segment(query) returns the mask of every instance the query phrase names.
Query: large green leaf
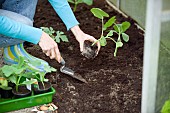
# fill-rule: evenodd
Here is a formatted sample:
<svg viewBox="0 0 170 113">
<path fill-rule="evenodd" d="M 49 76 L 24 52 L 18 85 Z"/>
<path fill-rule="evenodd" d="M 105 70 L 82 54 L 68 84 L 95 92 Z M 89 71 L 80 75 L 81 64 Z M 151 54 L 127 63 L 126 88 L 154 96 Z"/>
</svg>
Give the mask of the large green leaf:
<svg viewBox="0 0 170 113">
<path fill-rule="evenodd" d="M 17 76 L 13 75 L 9 77 L 8 80 L 11 81 L 11 82 L 16 84 L 17 80 Z"/>
<path fill-rule="evenodd" d="M 29 85 L 30 85 L 38 81 L 36 79 L 32 79 L 32 80 L 25 81 L 22 83 L 20 84 Z"/>
<path fill-rule="evenodd" d="M 122 33 L 123 40 L 126 42 L 130 41 L 129 40 L 129 37 L 126 33 Z"/>
<path fill-rule="evenodd" d="M 113 17 L 108 20 L 104 25 L 104 29 L 106 29 L 114 24 L 116 20 L 114 15 Z"/>
<path fill-rule="evenodd" d="M 123 22 L 122 25 L 122 32 L 124 32 L 130 27 L 130 23 L 128 22 Z"/>
<path fill-rule="evenodd" d="M 4 90 L 11 90 L 13 88 L 11 87 L 0 85 L 0 89 L 1 88 Z"/>
<path fill-rule="evenodd" d="M 95 17 L 100 18 L 98 19 L 103 19 L 105 17 L 109 17 L 109 15 L 105 12 L 99 8 L 92 8 L 91 11 Z"/>
<path fill-rule="evenodd" d="M 2 67 L 2 72 L 3 72 L 5 77 L 9 77 L 11 75 L 15 72 L 16 68 L 11 66 L 5 65 Z M 9 70 L 10 70 L 10 71 L 9 72 Z"/>
</svg>

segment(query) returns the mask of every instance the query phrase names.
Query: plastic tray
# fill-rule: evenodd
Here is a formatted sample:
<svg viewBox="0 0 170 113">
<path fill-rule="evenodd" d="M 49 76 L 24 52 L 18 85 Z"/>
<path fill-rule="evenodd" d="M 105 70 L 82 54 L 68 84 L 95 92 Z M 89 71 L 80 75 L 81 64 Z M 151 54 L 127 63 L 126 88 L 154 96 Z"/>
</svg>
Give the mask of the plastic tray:
<svg viewBox="0 0 170 113">
<path fill-rule="evenodd" d="M 55 89 L 52 87 L 50 92 L 45 93 L 36 95 L 34 95 L 27 97 L 15 99 L 0 99 L 0 113 L 2 113 L 12 111 L 21 109 L 35 106 L 48 103 L 52 102 L 52 99 L 55 92 Z"/>
</svg>

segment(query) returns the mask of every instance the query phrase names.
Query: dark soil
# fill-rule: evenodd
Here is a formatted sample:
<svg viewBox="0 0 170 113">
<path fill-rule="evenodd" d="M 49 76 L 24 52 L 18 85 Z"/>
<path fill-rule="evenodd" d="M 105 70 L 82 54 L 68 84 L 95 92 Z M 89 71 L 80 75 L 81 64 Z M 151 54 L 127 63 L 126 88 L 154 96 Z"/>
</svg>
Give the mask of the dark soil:
<svg viewBox="0 0 170 113">
<path fill-rule="evenodd" d="M 114 10 L 103 0 L 94 0 L 94 4 L 90 6 L 83 4 L 78 5 L 78 8 L 75 14 L 80 24 L 81 29 L 86 33 L 98 38 L 100 37 L 101 29 L 101 21 L 93 16 L 90 10 L 93 7 L 98 7 L 109 13 L 110 16 L 116 16 L 117 22 L 129 21 L 131 25 L 130 29 L 126 32 L 130 37 L 129 43 L 124 43 L 124 46 L 118 50 L 117 57 L 114 57 L 114 53 L 115 45 L 112 41 L 108 41 L 107 47 L 102 47 L 98 55 L 95 59 L 88 59 L 81 55 L 81 53 L 79 49 L 79 45 L 75 38 L 71 32 L 66 30 L 65 26 L 57 15 L 54 11 L 50 4 L 46 0 L 42 0 L 45 2 L 39 1 L 35 17 L 34 26 L 39 27 L 45 26 L 48 27 L 52 27 L 56 30 L 64 31 L 69 38 L 69 43 L 60 43 L 59 48 L 66 62 L 66 65 L 82 76 L 87 80 L 88 84 L 82 83 L 70 77 L 59 72 L 60 65 L 56 60 L 51 60 L 42 53 L 40 48 L 36 45 L 27 44 L 26 48 L 28 52 L 35 56 L 43 59 L 49 62 L 50 65 L 58 69 L 58 73 L 53 73 L 47 76 L 55 89 L 56 89 L 56 94 L 54 95 L 53 102 L 55 105 L 59 107 L 58 112 L 61 113 L 140 113 L 141 107 L 142 70 L 143 62 L 143 48 L 144 40 L 143 31 L 139 30 L 135 24 L 135 21 L 130 18 L 125 18 L 120 14 Z"/>
<path fill-rule="evenodd" d="M 33 88 L 34 94 L 39 94 L 49 92 L 51 88 L 51 83 L 49 82 L 44 82 L 44 87 L 42 83 L 43 82 L 38 82 L 38 87 L 37 85 L 33 85 Z"/>
</svg>

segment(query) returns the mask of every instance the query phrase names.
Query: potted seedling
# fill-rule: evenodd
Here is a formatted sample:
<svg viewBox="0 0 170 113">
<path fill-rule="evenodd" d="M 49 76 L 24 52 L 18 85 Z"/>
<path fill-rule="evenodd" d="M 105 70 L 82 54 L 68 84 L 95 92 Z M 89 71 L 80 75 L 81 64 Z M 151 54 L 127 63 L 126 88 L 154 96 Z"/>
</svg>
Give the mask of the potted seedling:
<svg viewBox="0 0 170 113">
<path fill-rule="evenodd" d="M 116 57 L 118 48 L 122 47 L 123 45 L 123 41 L 126 42 L 130 41 L 129 40 L 129 36 L 124 32 L 130 27 L 130 23 L 126 21 L 118 24 L 116 22 L 116 18 L 115 16 L 111 17 L 108 21 L 104 23 L 104 19 L 105 17 L 109 17 L 109 15 L 105 12 L 99 8 L 92 8 L 91 11 L 95 17 L 99 18 L 100 20 L 101 18 L 102 24 L 102 30 L 101 35 L 99 39 L 96 41 L 99 41 L 101 46 L 106 46 L 107 42 L 107 38 L 108 39 L 112 40 L 115 44 L 116 45 L 114 53 L 114 57 L 115 55 Z M 104 31 L 108 31 L 107 35 L 105 37 L 104 35 Z M 112 29 L 110 30 L 107 29 L 110 27 L 112 27 Z M 117 39 L 116 39 L 112 36 L 117 36 Z M 93 46 L 95 43 L 97 42 L 93 43 Z"/>
<path fill-rule="evenodd" d="M 32 85 L 33 87 L 34 94 L 39 94 L 44 93 L 50 91 L 51 87 L 51 83 L 47 81 L 49 80 L 45 78 L 45 75 L 48 73 L 54 72 L 57 70 L 54 68 L 49 66 L 45 66 L 45 71 L 42 72 L 38 71 L 34 72 L 33 74 L 34 78 L 38 81 Z"/>
<path fill-rule="evenodd" d="M 12 90 L 12 92 L 16 98 L 26 97 L 27 96 L 31 95 L 31 90 L 27 89 L 26 85 L 29 85 L 34 83 L 35 82 L 37 81 L 34 79 L 30 80 L 32 79 L 28 79 L 28 76 L 32 73 L 27 71 L 29 70 L 27 70 L 29 67 L 23 57 L 19 57 L 19 61 L 18 64 L 6 65 L 5 65 L 1 68 L 3 73 L 5 77 L 6 78 L 11 82 L 15 84 L 15 86 Z"/>
<path fill-rule="evenodd" d="M 12 87 L 9 86 L 8 81 L 4 76 L 0 68 L 0 94 L 1 98 L 11 98 L 13 96 L 12 93 Z"/>
<path fill-rule="evenodd" d="M 88 5 L 92 5 L 93 4 L 93 0 L 69 0 L 67 1 L 73 4 L 74 4 L 73 12 L 74 11 L 75 12 L 77 8 L 77 5 L 81 3 L 84 3 Z"/>
</svg>

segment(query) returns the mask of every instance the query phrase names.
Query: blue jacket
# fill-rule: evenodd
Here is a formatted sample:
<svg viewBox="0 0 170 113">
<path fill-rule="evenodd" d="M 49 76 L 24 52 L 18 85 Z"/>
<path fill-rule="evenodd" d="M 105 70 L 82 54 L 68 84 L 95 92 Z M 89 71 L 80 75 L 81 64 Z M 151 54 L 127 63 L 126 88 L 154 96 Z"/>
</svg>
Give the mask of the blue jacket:
<svg viewBox="0 0 170 113">
<path fill-rule="evenodd" d="M 9 18 L 4 16 L 0 16 L 0 34 L 10 37 L 15 38 L 21 39 L 32 43 L 37 44 L 39 41 L 42 34 L 42 30 L 38 28 L 33 27 L 17 22 Z M 78 25 L 79 24 L 74 15 L 67 1 L 68 0 L 49 0 L 49 1 L 53 7 L 56 12 L 62 20 L 66 26 L 68 30 L 76 25 Z"/>
</svg>

